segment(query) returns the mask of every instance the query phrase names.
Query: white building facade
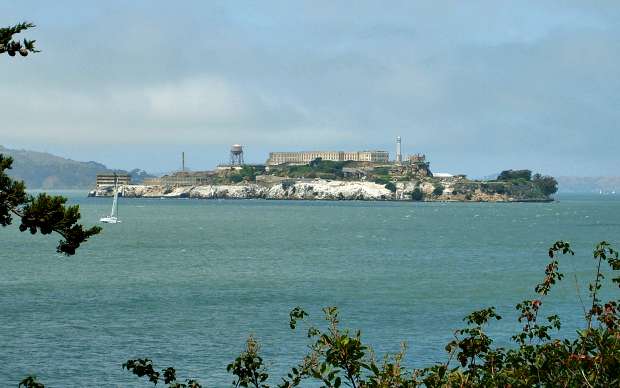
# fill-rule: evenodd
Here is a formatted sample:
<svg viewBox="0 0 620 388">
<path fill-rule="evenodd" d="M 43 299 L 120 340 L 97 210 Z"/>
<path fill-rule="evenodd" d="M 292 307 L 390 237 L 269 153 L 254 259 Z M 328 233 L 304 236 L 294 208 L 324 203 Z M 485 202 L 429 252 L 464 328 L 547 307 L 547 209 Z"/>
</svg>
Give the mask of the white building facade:
<svg viewBox="0 0 620 388">
<path fill-rule="evenodd" d="M 320 157 L 322 160 L 337 161 L 341 162 L 346 161 L 385 163 L 389 163 L 389 153 L 386 151 L 355 151 L 351 152 L 341 151 L 310 151 L 288 152 L 270 152 L 266 165 L 276 165 L 288 163 L 299 164 L 307 164 Z"/>
</svg>

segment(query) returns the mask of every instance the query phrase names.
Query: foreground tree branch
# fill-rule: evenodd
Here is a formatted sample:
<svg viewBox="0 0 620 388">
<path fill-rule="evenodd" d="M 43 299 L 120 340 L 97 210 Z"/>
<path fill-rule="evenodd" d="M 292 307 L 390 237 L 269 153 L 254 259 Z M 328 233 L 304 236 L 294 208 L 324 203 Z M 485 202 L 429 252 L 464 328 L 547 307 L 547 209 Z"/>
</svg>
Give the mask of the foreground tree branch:
<svg viewBox="0 0 620 388">
<path fill-rule="evenodd" d="M 0 54 L 6 53 L 10 56 L 15 56 L 17 52 L 22 56 L 26 56 L 30 53 L 40 52 L 34 47 L 35 40 L 29 40 L 25 39 L 21 42 L 18 40 L 13 39 L 13 36 L 27 29 L 35 27 L 33 23 L 24 22 L 10 27 L 0 28 Z"/>
<path fill-rule="evenodd" d="M 102 230 L 97 226 L 85 228 L 78 222 L 80 218 L 79 206 L 66 206 L 67 199 L 61 196 L 53 196 L 43 193 L 35 197 L 26 193 L 26 189 L 23 182 L 13 180 L 6 174 L 6 170 L 10 169 L 12 164 L 12 158 L 0 155 L 0 224 L 4 227 L 11 224 L 15 215 L 20 219 L 19 229 L 23 232 L 27 230 L 32 234 L 39 232 L 44 235 L 55 232 L 62 237 L 57 246 L 57 252 L 72 256 L 78 247 L 92 236 L 97 234 Z"/>
</svg>

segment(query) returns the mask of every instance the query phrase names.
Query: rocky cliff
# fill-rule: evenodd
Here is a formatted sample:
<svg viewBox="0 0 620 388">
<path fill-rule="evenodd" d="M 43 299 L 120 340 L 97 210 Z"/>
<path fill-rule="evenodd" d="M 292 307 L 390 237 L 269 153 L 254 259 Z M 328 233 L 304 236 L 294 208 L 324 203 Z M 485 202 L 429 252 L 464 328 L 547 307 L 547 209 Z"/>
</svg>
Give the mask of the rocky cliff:
<svg viewBox="0 0 620 388">
<path fill-rule="evenodd" d="M 232 185 L 212 185 L 179 187 L 134 185 L 120 186 L 121 196 L 132 198 L 186 198 L 209 199 L 242 199 L 299 200 L 368 200 L 372 201 L 391 200 L 402 200 L 411 201 L 413 192 L 417 189 L 422 192 L 425 201 L 473 201 L 506 202 L 526 200 L 535 201 L 545 201 L 549 198 L 525 198 L 512 197 L 507 194 L 489 193 L 473 185 L 468 191 L 456 190 L 449 183 L 444 185 L 443 193 L 434 193 L 435 187 L 432 182 L 396 182 L 394 191 L 389 190 L 386 186 L 372 182 L 356 181 L 339 181 L 318 179 L 292 182 L 284 182 L 272 185 L 264 185 L 252 183 L 247 183 Z M 113 188 L 103 187 L 90 192 L 89 196 L 110 196 Z"/>
<path fill-rule="evenodd" d="M 391 191 L 381 185 L 370 182 L 350 182 L 317 180 L 310 182 L 299 182 L 269 186 L 254 184 L 250 183 L 237 185 L 217 185 L 174 187 L 136 185 L 120 186 L 121 196 L 133 198 L 139 197 L 150 198 L 188 198 L 211 199 L 247 199 L 258 198 L 262 199 L 321 200 L 390 200 L 394 197 Z M 94 196 L 110 196 L 112 187 L 103 187 L 92 191 L 89 195 Z"/>
</svg>

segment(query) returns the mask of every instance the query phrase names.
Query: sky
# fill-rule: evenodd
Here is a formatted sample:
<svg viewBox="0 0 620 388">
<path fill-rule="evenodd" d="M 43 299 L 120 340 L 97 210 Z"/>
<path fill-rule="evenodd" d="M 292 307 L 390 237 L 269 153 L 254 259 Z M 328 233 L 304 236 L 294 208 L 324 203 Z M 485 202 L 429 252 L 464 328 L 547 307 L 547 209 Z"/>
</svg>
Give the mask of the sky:
<svg viewBox="0 0 620 388">
<path fill-rule="evenodd" d="M 483 176 L 510 168 L 526 168 L 552 175 L 620 175 L 620 1 L 602 1 L 324 1 L 40 1 L 16 0 L 0 2 L 0 22 L 5 26 L 29 20 L 38 26 L 17 36 L 36 40 L 41 52 L 24 58 L 0 55 L 0 144 L 7 147 L 45 151 L 77 160 L 102 162 L 109 167 L 164 172 L 180 168 L 180 151 L 186 152 L 186 165 L 195 170 L 209 169 L 227 160 L 231 143 L 244 145 L 246 162 L 264 163 L 270 151 L 384 149 L 394 155 L 396 135 L 402 137 L 404 154 L 425 153 L 433 171 Z"/>
</svg>

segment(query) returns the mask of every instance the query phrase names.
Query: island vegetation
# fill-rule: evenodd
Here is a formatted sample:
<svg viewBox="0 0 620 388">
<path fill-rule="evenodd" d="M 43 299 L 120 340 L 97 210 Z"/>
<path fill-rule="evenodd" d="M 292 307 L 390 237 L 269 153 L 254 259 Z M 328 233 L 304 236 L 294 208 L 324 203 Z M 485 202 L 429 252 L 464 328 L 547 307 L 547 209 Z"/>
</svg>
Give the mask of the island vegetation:
<svg viewBox="0 0 620 388">
<path fill-rule="evenodd" d="M 549 201 L 559 187 L 554 177 L 532 174 L 532 170 L 503 170 L 495 180 L 472 180 L 463 175 L 453 176 L 433 176 L 427 162 L 422 169 L 418 167 L 381 165 L 361 162 L 338 162 L 316 159 L 304 165 L 252 166 L 244 166 L 237 170 L 224 171 L 214 177 L 210 184 L 215 185 L 240 185 L 261 182 L 268 186 L 281 185 L 287 189 L 297 182 L 326 181 L 374 183 L 383 187 L 389 191 L 381 199 L 424 201 Z"/>
<path fill-rule="evenodd" d="M 552 196 L 557 190 L 557 181 L 553 177 L 534 174 L 529 170 L 505 170 L 494 180 L 472 180 L 463 175 L 433 175 L 427 162 L 388 165 L 365 162 L 339 162 L 316 159 L 307 164 L 257 165 L 246 165 L 223 168 L 213 172 L 179 172 L 176 176 L 160 178 L 160 183 L 153 185 L 125 185 L 120 188 L 121 195 L 127 197 L 223 199 L 235 199 L 352 200 L 435 201 L 516 202 L 522 201 L 544 202 L 553 200 Z M 112 196 L 114 186 L 99 186 L 90 192 L 90 196 Z"/>
</svg>

